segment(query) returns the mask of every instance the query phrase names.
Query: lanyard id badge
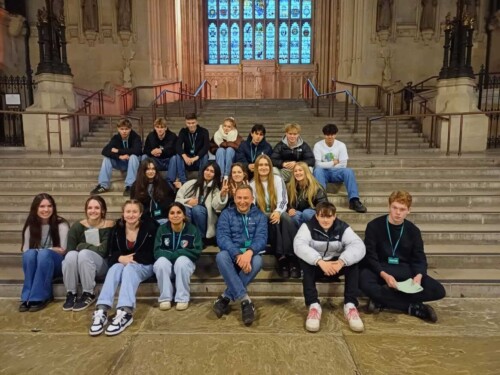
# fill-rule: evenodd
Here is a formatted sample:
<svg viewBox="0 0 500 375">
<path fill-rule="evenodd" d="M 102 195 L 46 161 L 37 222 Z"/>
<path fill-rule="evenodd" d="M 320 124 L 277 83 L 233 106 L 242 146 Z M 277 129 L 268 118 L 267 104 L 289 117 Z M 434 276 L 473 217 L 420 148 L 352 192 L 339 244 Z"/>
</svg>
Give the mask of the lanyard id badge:
<svg viewBox="0 0 500 375">
<path fill-rule="evenodd" d="M 397 240 L 395 245 L 393 245 L 392 241 L 391 232 L 390 234 L 388 215 L 386 218 L 386 227 L 388 236 L 392 251 L 392 256 L 389 256 L 387 262 L 388 260 L 388 264 L 394 265 L 398 265 L 399 263 L 399 259 L 396 255 L 396 252 L 404 231 L 404 221 L 403 224 L 402 224 L 398 240 Z"/>
<path fill-rule="evenodd" d="M 397 257 L 388 257 L 388 263 L 394 265 L 398 265 L 399 263 L 399 258 Z"/>
<path fill-rule="evenodd" d="M 241 215 L 244 228 L 246 239 L 244 242 L 244 247 L 240 248 L 240 252 L 243 253 L 249 248 L 252 242 L 252 241 L 249 235 L 248 228 L 248 217 L 245 215 Z"/>
</svg>

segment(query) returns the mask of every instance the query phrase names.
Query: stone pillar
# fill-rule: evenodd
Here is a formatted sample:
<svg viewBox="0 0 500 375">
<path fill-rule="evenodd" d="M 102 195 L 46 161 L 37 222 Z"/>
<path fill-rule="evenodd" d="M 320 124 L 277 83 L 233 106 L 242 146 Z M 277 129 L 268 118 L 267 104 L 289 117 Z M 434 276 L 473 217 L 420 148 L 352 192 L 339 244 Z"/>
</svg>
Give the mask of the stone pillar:
<svg viewBox="0 0 500 375">
<path fill-rule="evenodd" d="M 49 112 L 59 112 L 63 113 L 74 112 L 76 108 L 76 101 L 73 89 L 73 78 L 69 75 L 65 75 L 49 73 L 43 73 L 36 76 L 37 88 L 34 94 L 34 104 L 26 109 L 26 113 L 23 116 L 23 122 L 25 146 L 27 151 L 48 151 L 48 145 L 46 119 L 46 115 L 42 114 L 35 114 L 29 113 L 42 111 Z M 70 149 L 74 138 L 73 120 L 69 119 L 61 120 L 61 129 L 62 151 L 66 151 Z M 50 142 L 52 153 L 59 153 L 59 135 L 55 133 L 50 135 Z M 49 124 L 50 132 L 58 132 L 58 115 L 49 115 Z"/>
<path fill-rule="evenodd" d="M 454 113 L 477 112 L 479 115 L 467 115 L 463 116 L 462 152 L 474 152 L 486 150 L 487 145 L 488 123 L 488 118 L 477 107 L 477 96 L 474 91 L 475 83 L 474 79 L 466 77 L 461 78 L 443 79 L 438 81 L 438 90 L 435 99 L 435 109 L 436 113 Z M 460 116 L 451 116 L 451 125 L 450 151 L 458 151 L 460 126 Z M 446 151 L 447 147 L 448 131 L 448 121 L 443 121 L 440 128 L 438 128 L 438 142 L 441 150 Z"/>
</svg>

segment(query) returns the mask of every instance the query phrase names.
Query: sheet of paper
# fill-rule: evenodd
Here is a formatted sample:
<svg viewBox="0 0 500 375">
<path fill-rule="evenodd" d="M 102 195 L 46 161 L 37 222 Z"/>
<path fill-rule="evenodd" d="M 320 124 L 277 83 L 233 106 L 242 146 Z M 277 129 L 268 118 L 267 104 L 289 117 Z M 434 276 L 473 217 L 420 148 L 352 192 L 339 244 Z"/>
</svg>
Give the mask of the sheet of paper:
<svg viewBox="0 0 500 375">
<path fill-rule="evenodd" d="M 423 287 L 418 284 L 412 282 L 414 281 L 410 278 L 406 280 L 401 282 L 397 282 L 397 286 L 398 290 L 405 293 L 412 294 L 417 293 L 423 290 Z"/>
<path fill-rule="evenodd" d="M 99 232 L 97 228 L 90 228 L 92 229 L 87 229 L 85 232 L 85 236 L 86 242 L 91 244 L 97 246 L 100 244 Z"/>
</svg>

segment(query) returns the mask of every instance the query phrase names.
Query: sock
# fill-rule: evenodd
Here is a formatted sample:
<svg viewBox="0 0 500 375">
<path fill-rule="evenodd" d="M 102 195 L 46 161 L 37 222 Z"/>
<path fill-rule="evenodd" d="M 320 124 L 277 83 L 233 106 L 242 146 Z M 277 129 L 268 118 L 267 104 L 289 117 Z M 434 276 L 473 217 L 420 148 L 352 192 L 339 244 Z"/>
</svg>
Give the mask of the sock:
<svg viewBox="0 0 500 375">
<path fill-rule="evenodd" d="M 107 305 L 101 304 L 100 304 L 96 306 L 96 310 L 104 310 L 102 311 L 107 312 L 111 307 Z"/>
<path fill-rule="evenodd" d="M 119 308 L 116 309 L 121 309 L 130 314 L 134 313 L 133 312 L 133 308 L 127 306 L 123 306 Z"/>
<path fill-rule="evenodd" d="M 351 308 L 356 308 L 356 306 L 352 303 L 348 303 L 344 304 L 344 313 L 347 314 Z"/>
<path fill-rule="evenodd" d="M 239 299 L 240 302 L 247 301 L 251 302 L 251 300 L 249 296 L 247 295 L 249 294 L 245 294 L 242 298 Z"/>
</svg>

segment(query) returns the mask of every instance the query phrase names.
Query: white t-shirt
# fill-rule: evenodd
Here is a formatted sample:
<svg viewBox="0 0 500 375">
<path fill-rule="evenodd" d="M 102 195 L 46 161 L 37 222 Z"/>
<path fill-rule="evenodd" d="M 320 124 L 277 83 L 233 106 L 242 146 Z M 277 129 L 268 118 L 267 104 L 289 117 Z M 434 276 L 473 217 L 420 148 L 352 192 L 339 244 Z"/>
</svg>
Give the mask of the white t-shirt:
<svg viewBox="0 0 500 375">
<path fill-rule="evenodd" d="M 348 155 L 346 146 L 342 141 L 335 140 L 331 147 L 327 146 L 325 140 L 317 142 L 314 146 L 313 151 L 315 158 L 315 166 L 326 169 L 333 168 L 347 168 Z M 334 166 L 332 162 L 333 160 L 337 160 L 340 162 Z"/>
</svg>

